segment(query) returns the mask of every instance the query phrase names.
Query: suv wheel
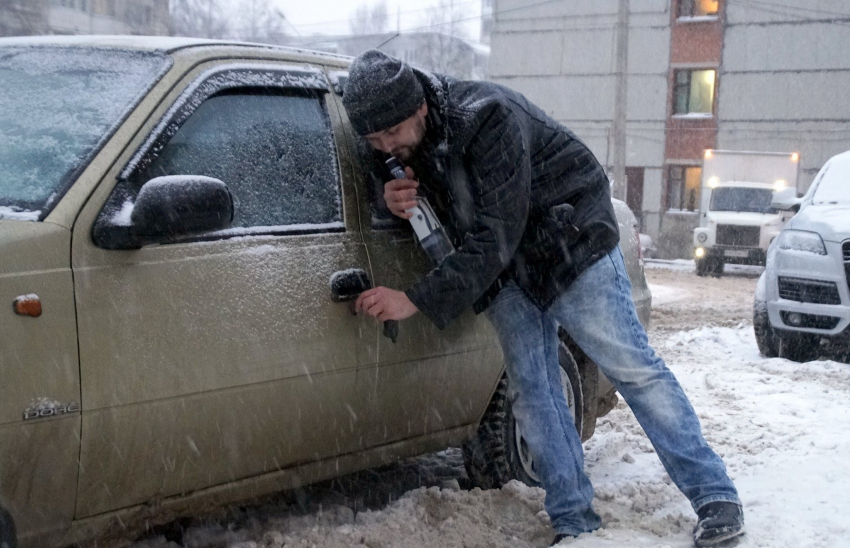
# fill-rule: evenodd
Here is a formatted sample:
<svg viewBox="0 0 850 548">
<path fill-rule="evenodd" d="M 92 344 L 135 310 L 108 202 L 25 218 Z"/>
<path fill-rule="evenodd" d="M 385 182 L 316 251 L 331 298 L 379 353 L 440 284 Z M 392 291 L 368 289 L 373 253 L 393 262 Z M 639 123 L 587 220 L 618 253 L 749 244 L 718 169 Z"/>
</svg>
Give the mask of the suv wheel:
<svg viewBox="0 0 850 548">
<path fill-rule="evenodd" d="M 778 356 L 782 358 L 801 363 L 817 359 L 819 355 L 820 337 L 808 333 L 790 332 L 778 332 L 779 345 L 778 346 Z"/>
<path fill-rule="evenodd" d="M 754 300 L 753 323 L 756 341 L 761 354 L 768 358 L 774 358 L 779 356 L 779 339 L 769 320 L 766 301 Z"/>
<path fill-rule="evenodd" d="M 468 475 L 473 484 L 484 489 L 498 488 L 516 478 L 529 486 L 540 486 L 534 463 L 524 439 L 513 415 L 508 397 L 508 376 L 503 375 L 483 417 L 475 437 L 465 443 L 462 447 L 464 462 Z M 580 438 L 582 431 L 582 425 L 586 418 L 583 411 L 585 409 L 581 378 L 578 365 L 564 342 L 559 347 L 559 359 L 561 367 L 561 383 Z M 590 409 L 595 409 L 596 405 L 591 405 Z"/>
<path fill-rule="evenodd" d="M 14 523 L 10 515 L 2 508 L 0 508 L 0 548 L 17 548 L 17 543 Z"/>
</svg>

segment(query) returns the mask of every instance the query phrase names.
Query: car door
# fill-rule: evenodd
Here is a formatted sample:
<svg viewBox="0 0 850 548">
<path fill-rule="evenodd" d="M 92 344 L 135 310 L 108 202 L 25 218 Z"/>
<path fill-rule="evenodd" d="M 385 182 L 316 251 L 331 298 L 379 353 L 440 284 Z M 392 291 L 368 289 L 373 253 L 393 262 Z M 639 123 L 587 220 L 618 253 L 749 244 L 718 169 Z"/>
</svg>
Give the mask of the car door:
<svg viewBox="0 0 850 548">
<path fill-rule="evenodd" d="M 176 87 L 160 110 L 162 119 L 143 128 L 90 199 L 74 228 L 73 261 L 79 331 L 83 428 L 77 518 L 356 451 L 362 444 L 354 391 L 357 367 L 375 363 L 376 323 L 352 315 L 347 305 L 331 301 L 329 280 L 335 272 L 356 268 L 368 271 L 367 252 L 360 235 L 355 190 L 341 181 L 336 143 L 340 129 L 337 109 L 328 107 L 326 78 L 319 69 L 266 62 L 234 64 L 221 63 L 194 68 Z M 132 250 L 111 249 L 110 236 L 127 228 L 135 196 L 143 183 L 162 175 L 203 175 L 223 180 L 234 197 L 235 213 L 232 228 L 189 239 Z"/>
<path fill-rule="evenodd" d="M 381 336 L 378 346 L 378 360 L 373 369 L 363 368 L 358 376 L 358 393 L 365 395 L 367 414 L 363 421 L 365 445 L 376 445 L 460 428 L 477 422 L 485 409 L 503 369 L 502 355 L 495 333 L 485 318 L 474 314 L 469 310 L 442 332 L 421 313 L 401 322 L 397 342 Z M 353 156 L 357 159 L 354 176 L 366 201 L 361 219 L 361 230 L 370 255 L 374 285 L 406 290 L 431 269 L 429 260 L 419 246 L 408 222 L 391 215 L 383 199 L 382 167 L 367 143 L 353 133 L 343 109 L 342 115 Z"/>
</svg>

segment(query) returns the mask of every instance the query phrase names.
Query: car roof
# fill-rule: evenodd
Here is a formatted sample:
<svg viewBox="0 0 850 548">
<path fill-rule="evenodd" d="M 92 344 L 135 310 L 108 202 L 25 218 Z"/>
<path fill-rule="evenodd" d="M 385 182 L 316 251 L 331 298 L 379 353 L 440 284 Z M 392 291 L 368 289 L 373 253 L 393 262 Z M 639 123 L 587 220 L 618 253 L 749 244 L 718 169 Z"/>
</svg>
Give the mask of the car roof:
<svg viewBox="0 0 850 548">
<path fill-rule="evenodd" d="M 747 181 L 724 181 L 717 184 L 716 188 L 732 187 L 751 188 L 773 189 L 774 185 L 768 183 Z"/>
<path fill-rule="evenodd" d="M 52 36 L 0 37 L 0 47 L 28 47 L 49 46 L 114 49 L 133 51 L 156 51 L 170 53 L 185 49 L 213 46 L 235 48 L 258 48 L 277 52 L 316 57 L 317 61 L 322 59 L 348 63 L 352 57 L 304 49 L 270 44 L 182 37 L 154 36 L 115 35 L 50 35 Z"/>
</svg>

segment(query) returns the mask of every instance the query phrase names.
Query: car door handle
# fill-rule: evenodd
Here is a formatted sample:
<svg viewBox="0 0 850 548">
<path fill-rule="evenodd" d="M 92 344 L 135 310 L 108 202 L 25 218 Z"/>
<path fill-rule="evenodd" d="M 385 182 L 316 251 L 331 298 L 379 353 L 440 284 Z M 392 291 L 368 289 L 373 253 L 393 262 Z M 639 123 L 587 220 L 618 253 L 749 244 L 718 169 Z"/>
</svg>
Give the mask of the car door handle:
<svg viewBox="0 0 850 548">
<path fill-rule="evenodd" d="M 335 302 L 345 302 L 355 300 L 359 295 L 367 290 L 373 288 L 371 282 L 365 270 L 361 269 L 349 269 L 344 271 L 336 272 L 332 275 L 330 279 L 331 299 Z"/>
<path fill-rule="evenodd" d="M 356 300 L 359 295 L 365 291 L 372 288 L 372 284 L 365 270 L 361 269 L 348 269 L 348 270 L 336 272 L 330 277 L 331 299 L 335 302 L 344 302 Z M 396 344 L 399 328 L 397 320 L 386 320 L 383 326 L 383 335 Z"/>
</svg>

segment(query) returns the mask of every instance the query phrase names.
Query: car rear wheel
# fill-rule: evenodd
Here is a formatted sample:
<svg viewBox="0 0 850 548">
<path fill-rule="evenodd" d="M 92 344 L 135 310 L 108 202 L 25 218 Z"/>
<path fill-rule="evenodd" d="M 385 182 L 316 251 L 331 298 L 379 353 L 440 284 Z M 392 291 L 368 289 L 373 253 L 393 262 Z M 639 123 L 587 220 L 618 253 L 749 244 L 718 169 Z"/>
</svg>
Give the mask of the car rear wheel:
<svg viewBox="0 0 850 548">
<path fill-rule="evenodd" d="M 498 488 L 516 478 L 529 486 L 541 486 L 531 454 L 513 415 L 508 395 L 508 377 L 503 375 L 483 417 L 475 437 L 462 446 L 465 467 L 469 477 L 473 484 L 484 489 Z M 579 368 L 568 347 L 562 342 L 559 349 L 559 359 L 561 367 L 561 385 L 578 433 L 581 438 L 583 424 L 587 418 L 583 412 L 589 407 L 584 404 L 584 396 Z M 589 409 L 596 409 L 596 405 L 590 405 Z"/>
<path fill-rule="evenodd" d="M 779 356 L 779 340 L 775 331 L 771 325 L 769 320 L 766 302 L 759 300 L 754 300 L 753 323 L 757 345 L 762 355 L 769 358 L 774 358 Z"/>
<path fill-rule="evenodd" d="M 10 515 L 4 509 L 0 508 L 0 548 L 17 548 L 17 543 L 14 523 Z"/>
</svg>

